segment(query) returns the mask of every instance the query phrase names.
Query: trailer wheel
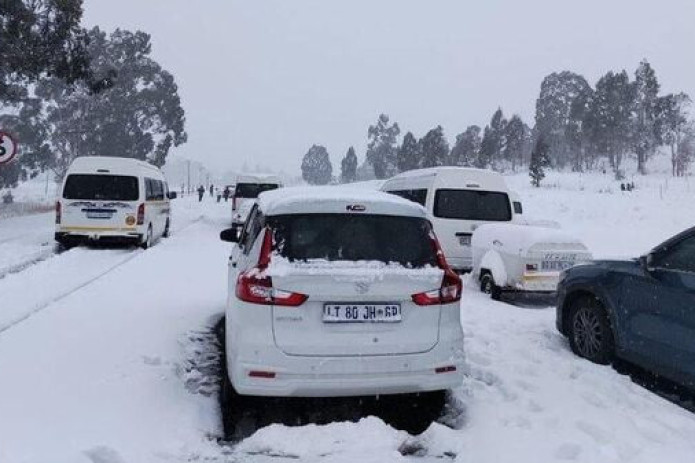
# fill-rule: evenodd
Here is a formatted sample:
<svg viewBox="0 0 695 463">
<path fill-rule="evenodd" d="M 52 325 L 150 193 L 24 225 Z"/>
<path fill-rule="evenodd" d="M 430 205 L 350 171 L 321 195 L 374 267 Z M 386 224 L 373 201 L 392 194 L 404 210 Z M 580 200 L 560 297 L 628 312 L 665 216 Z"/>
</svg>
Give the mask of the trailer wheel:
<svg viewBox="0 0 695 463">
<path fill-rule="evenodd" d="M 481 276 L 480 281 L 480 286 L 481 292 L 491 295 L 489 296 L 494 300 L 500 300 L 502 291 L 501 292 L 501 287 L 497 286 L 491 273 L 487 272 Z"/>
</svg>

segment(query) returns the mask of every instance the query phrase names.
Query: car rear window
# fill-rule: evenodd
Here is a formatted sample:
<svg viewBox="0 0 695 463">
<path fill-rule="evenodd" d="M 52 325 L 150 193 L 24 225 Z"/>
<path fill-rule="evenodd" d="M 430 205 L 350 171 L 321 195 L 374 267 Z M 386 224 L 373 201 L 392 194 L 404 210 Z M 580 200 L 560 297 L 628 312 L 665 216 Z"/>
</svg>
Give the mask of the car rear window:
<svg viewBox="0 0 695 463">
<path fill-rule="evenodd" d="M 139 197 L 138 178 L 133 176 L 105 175 L 83 174 L 71 174 L 67 178 L 63 192 L 64 199 L 79 200 L 103 200 L 126 201 L 137 201 Z"/>
<path fill-rule="evenodd" d="M 430 239 L 431 227 L 427 220 L 409 217 L 377 215 L 312 214 L 276 216 L 268 219 L 275 232 L 276 252 L 291 261 L 304 261 L 318 259 L 332 261 L 378 261 L 386 263 L 396 263 L 409 268 L 421 268 L 429 265 L 436 266 L 436 256 Z"/>
<path fill-rule="evenodd" d="M 278 189 L 280 185 L 276 184 L 270 184 L 248 183 L 242 183 L 236 185 L 234 196 L 238 198 L 256 198 L 263 192 Z"/>
<path fill-rule="evenodd" d="M 434 207 L 434 216 L 440 218 L 467 220 L 490 221 L 511 221 L 512 215 L 508 194 L 501 192 L 477 191 L 471 190 L 441 189 L 436 192 Z"/>
</svg>

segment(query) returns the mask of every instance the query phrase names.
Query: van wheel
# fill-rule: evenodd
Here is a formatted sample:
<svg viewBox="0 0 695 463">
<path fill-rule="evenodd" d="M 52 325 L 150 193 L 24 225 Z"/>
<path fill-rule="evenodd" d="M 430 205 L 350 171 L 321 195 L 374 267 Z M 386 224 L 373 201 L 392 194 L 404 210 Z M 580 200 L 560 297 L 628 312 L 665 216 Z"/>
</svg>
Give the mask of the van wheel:
<svg viewBox="0 0 695 463">
<path fill-rule="evenodd" d="M 162 236 L 165 238 L 169 238 L 170 236 L 170 220 L 168 219 L 167 218 L 164 231 Z"/>
<path fill-rule="evenodd" d="M 148 228 L 145 240 L 141 245 L 142 249 L 146 250 L 152 246 L 153 240 L 153 234 L 152 225 L 150 224 Z"/>
<path fill-rule="evenodd" d="M 495 284 L 493 276 L 489 273 L 485 273 L 480 280 L 481 284 L 480 288 L 483 293 L 490 295 L 493 300 L 500 300 L 501 296 L 501 288 Z"/>
<path fill-rule="evenodd" d="M 596 298 L 586 297 L 578 300 L 571 306 L 568 338 L 573 352 L 577 355 L 599 364 L 608 364 L 612 362 L 615 348 L 613 332 L 605 308 Z"/>
</svg>

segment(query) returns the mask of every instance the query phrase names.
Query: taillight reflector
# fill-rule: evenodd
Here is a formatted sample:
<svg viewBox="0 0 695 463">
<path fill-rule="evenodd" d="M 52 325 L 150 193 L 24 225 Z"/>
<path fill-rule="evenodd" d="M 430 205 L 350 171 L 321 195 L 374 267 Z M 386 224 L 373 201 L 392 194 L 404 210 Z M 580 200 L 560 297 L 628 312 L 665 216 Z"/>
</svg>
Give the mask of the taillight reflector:
<svg viewBox="0 0 695 463">
<path fill-rule="evenodd" d="M 438 267 L 444 270 L 444 274 L 440 288 L 435 290 L 412 295 L 412 299 L 415 304 L 422 306 L 452 303 L 460 300 L 462 292 L 462 282 L 460 277 L 451 269 L 447 263 L 440 245 L 435 235 L 432 232 L 431 237 L 432 248 L 436 254 Z"/>
<path fill-rule="evenodd" d="M 139 205 L 137 212 L 137 225 L 143 225 L 145 220 L 145 204 L 143 203 Z"/>
<path fill-rule="evenodd" d="M 264 234 L 262 245 L 257 266 L 250 270 L 239 275 L 236 286 L 236 297 L 243 301 L 254 304 L 290 307 L 296 307 L 302 305 L 309 297 L 304 294 L 280 290 L 273 288 L 272 277 L 262 274 L 265 269 L 269 266 L 272 250 L 272 233 L 270 229 L 266 227 Z"/>
</svg>

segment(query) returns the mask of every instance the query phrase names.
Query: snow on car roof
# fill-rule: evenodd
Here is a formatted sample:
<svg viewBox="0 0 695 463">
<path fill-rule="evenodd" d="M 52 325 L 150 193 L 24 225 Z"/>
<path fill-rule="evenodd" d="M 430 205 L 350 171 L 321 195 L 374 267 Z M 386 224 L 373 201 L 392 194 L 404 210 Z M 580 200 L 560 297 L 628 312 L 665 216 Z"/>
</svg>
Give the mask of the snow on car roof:
<svg viewBox="0 0 695 463">
<path fill-rule="evenodd" d="M 489 246 L 494 241 L 498 241 L 501 246 L 510 249 L 527 249 L 536 244 L 542 243 L 547 244 L 551 243 L 556 244 L 582 244 L 581 240 L 565 232 L 556 229 L 534 226 L 506 223 L 501 224 L 485 224 L 478 227 L 473 234 L 472 243 L 473 246 Z"/>
<path fill-rule="evenodd" d="M 356 213 L 403 216 L 410 216 L 422 218 L 427 218 L 426 210 L 420 205 L 397 196 L 377 191 L 363 190 L 348 187 L 334 186 L 326 187 L 293 187 L 274 190 L 262 193 L 259 197 L 260 208 L 265 215 L 275 215 L 309 213 Z"/>
</svg>

